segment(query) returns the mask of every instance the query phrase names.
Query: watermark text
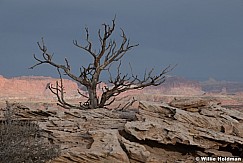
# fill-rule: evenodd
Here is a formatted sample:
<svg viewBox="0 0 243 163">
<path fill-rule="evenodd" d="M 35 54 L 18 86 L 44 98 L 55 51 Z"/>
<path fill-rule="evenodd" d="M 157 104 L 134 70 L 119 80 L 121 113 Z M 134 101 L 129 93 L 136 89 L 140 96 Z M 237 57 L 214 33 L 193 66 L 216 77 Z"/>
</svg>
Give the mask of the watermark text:
<svg viewBox="0 0 243 163">
<path fill-rule="evenodd" d="M 209 162 L 242 162 L 242 158 L 238 157 L 196 157 L 195 159 L 196 161 Z"/>
</svg>

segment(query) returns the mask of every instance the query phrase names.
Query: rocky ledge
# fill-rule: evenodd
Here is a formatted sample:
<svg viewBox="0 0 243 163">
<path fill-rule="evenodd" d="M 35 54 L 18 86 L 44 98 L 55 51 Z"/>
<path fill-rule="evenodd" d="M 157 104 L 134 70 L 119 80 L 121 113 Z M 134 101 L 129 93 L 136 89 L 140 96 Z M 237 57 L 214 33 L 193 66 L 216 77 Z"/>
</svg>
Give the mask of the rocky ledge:
<svg viewBox="0 0 243 163">
<path fill-rule="evenodd" d="M 56 107 L 49 107 L 44 110 L 35 110 L 16 104 L 12 106 L 18 110 L 16 117 L 23 120 L 32 120 L 37 121 L 41 128 L 46 131 L 49 142 L 61 145 L 61 156 L 51 161 L 55 163 L 68 162 L 93 163 L 138 163 L 142 162 L 147 163 L 176 162 L 195 162 L 195 158 L 199 156 L 243 157 L 243 113 L 235 110 L 231 110 L 221 107 L 217 101 L 208 99 L 189 98 L 185 99 L 176 99 L 169 103 L 155 103 L 144 101 L 140 101 L 137 109 L 132 108 L 124 110 L 108 110 L 103 108 L 92 110 L 61 110 Z"/>
</svg>

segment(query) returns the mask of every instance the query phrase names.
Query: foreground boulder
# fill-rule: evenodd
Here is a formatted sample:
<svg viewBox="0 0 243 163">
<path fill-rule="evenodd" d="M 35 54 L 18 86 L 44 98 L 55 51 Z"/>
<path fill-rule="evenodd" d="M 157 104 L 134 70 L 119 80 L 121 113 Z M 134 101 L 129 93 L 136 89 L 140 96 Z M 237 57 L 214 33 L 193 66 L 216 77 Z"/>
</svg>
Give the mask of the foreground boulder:
<svg viewBox="0 0 243 163">
<path fill-rule="evenodd" d="M 189 99 L 176 99 L 169 104 L 163 103 L 156 103 L 144 101 L 140 101 L 138 109 L 118 110 L 120 111 L 103 109 L 103 108 L 92 110 L 61 110 L 56 107 L 49 107 L 44 110 L 35 110 L 15 104 L 13 107 L 18 109 L 18 113 L 15 118 L 33 120 L 38 121 L 40 127 L 48 133 L 48 140 L 52 143 L 60 145 L 62 154 L 51 162 L 60 162 L 101 163 L 105 162 L 110 163 L 114 162 L 119 163 L 136 163 L 141 162 L 150 163 L 173 162 L 195 162 L 195 158 L 199 156 L 228 157 L 243 157 L 243 113 L 238 111 L 223 108 L 216 100 L 208 99 L 191 98 Z"/>
<path fill-rule="evenodd" d="M 242 122 L 243 115 L 241 112 L 226 109 L 214 103 L 209 103 L 206 105 L 200 105 L 204 102 L 200 101 L 198 107 L 193 102 L 193 107 L 198 109 L 198 112 L 192 111 L 194 112 L 187 111 L 183 109 L 173 107 L 167 104 L 160 104 L 144 102 L 140 102 L 140 121 L 128 122 L 125 125 L 125 132 L 135 137 L 136 140 L 147 145 L 160 146 L 163 148 L 162 145 L 166 148 L 173 148 L 174 151 L 181 151 L 182 154 L 189 154 L 187 157 L 191 155 L 200 156 L 215 156 L 228 157 L 237 156 L 242 157 L 243 143 L 243 126 Z"/>
</svg>

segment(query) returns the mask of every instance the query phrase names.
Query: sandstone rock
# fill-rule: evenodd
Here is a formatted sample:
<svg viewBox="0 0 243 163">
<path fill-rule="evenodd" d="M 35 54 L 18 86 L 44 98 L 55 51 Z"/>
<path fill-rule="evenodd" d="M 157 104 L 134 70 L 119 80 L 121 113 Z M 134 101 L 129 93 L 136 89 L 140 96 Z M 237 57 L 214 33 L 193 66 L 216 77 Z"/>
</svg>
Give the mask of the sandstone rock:
<svg viewBox="0 0 243 163">
<path fill-rule="evenodd" d="M 130 162 L 126 154 L 121 147 L 119 142 L 118 139 L 119 134 L 117 130 L 96 130 L 98 131 L 93 131 L 89 132 L 94 140 L 93 144 L 91 146 L 90 150 L 90 154 L 94 155 L 95 154 L 100 157 L 107 157 L 106 160 L 112 162 L 118 162 L 125 163 Z M 102 163 L 103 162 L 105 161 L 101 159 Z"/>
<path fill-rule="evenodd" d="M 238 126 L 238 125 L 243 123 L 241 120 L 243 117 L 240 112 L 227 110 L 218 105 L 217 107 L 210 107 L 207 102 L 202 102 L 199 98 L 199 102 L 193 101 L 193 107 L 205 107 L 204 109 L 211 108 L 207 111 L 212 112 L 211 115 L 215 115 L 214 117 L 208 116 L 199 112 L 191 112 L 174 107 L 168 105 L 163 103 L 159 104 L 144 102 L 140 102 L 140 113 L 144 113 L 140 116 L 141 121 L 126 122 L 125 126 L 125 130 L 128 134 L 133 136 L 137 139 L 145 142 L 149 140 L 156 142 L 160 144 L 172 145 L 177 146 L 179 143 L 189 149 L 190 146 L 194 146 L 196 151 L 202 149 L 207 153 L 214 151 L 214 154 L 219 156 L 223 153 L 225 154 L 229 153 L 229 156 L 234 155 L 240 156 L 242 154 L 235 152 L 231 153 L 231 149 L 234 149 L 235 144 L 239 150 L 243 150 L 243 137 L 236 131 L 242 131 L 242 128 Z M 185 100 L 186 106 L 189 106 L 187 102 Z M 224 148 L 227 146 L 228 150 Z"/>
<path fill-rule="evenodd" d="M 126 154 L 121 147 L 119 142 L 118 139 L 118 135 L 119 135 L 117 130 L 97 130 L 95 131 L 90 131 L 88 134 L 92 137 L 93 141 L 89 148 L 87 149 L 83 149 L 79 147 L 70 148 L 68 149 L 68 153 L 53 161 L 54 162 L 59 162 L 60 160 L 64 162 L 68 162 L 68 160 L 69 160 L 82 163 L 90 163 L 94 162 L 101 163 L 107 162 L 107 163 L 111 162 L 122 163 L 130 163 L 130 162 Z"/>
<path fill-rule="evenodd" d="M 145 162 L 143 163 L 147 162 L 148 158 L 150 157 L 150 153 L 144 146 L 134 142 L 131 142 L 122 137 L 121 136 L 120 142 L 124 145 L 125 151 L 127 151 L 129 158 L 134 159 L 132 160 L 136 160 L 140 162 Z"/>
<path fill-rule="evenodd" d="M 207 107 L 212 107 L 210 106 L 214 103 L 216 103 L 218 102 L 214 99 L 210 99 L 196 98 L 176 98 L 168 104 L 171 106 L 176 107 L 181 109 L 188 110 L 194 108 L 195 110 L 199 110 L 200 108 Z"/>
<path fill-rule="evenodd" d="M 219 156 L 223 157 L 238 156 L 243 157 L 242 153 L 243 149 L 243 115 L 240 111 L 226 109 L 208 98 L 192 99 L 184 99 L 184 105 L 182 100 L 170 104 L 144 101 L 139 101 L 139 110 L 134 109 L 122 110 L 118 111 L 114 109 L 110 110 L 102 108 L 91 110 L 62 110 L 53 105 L 45 105 L 47 109 L 37 109 L 29 108 L 19 104 L 12 105 L 17 111 L 15 117 L 21 120 L 32 120 L 37 121 L 40 126 L 46 133 L 45 137 L 52 143 L 60 145 L 62 154 L 57 158 L 51 161 L 56 163 L 67 162 L 94 163 L 113 162 L 124 163 L 122 162 L 133 163 L 144 162 L 149 163 L 172 162 L 194 162 L 196 156 Z M 195 108 L 194 112 L 187 108 Z M 4 114 L 0 114 L 1 121 Z"/>
</svg>

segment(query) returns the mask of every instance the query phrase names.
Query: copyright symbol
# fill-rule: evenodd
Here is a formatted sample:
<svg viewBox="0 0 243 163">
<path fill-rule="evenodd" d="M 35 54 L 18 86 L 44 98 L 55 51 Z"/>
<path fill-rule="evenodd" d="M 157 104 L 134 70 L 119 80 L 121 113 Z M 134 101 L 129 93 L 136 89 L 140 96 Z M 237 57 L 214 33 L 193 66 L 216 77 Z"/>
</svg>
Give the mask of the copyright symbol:
<svg viewBox="0 0 243 163">
<path fill-rule="evenodd" d="M 200 161 L 200 158 L 198 157 L 195 158 L 196 161 Z"/>
</svg>

